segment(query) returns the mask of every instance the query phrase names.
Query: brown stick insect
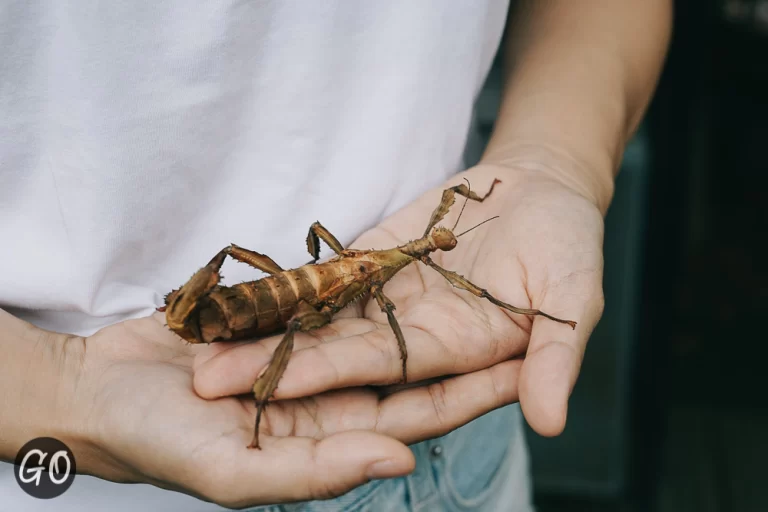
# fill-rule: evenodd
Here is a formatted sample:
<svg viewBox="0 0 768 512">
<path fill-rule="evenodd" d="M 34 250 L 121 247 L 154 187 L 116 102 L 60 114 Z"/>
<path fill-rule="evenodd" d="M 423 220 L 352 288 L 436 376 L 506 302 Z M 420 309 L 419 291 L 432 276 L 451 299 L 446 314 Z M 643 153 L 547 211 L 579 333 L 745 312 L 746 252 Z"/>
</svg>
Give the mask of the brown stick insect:
<svg viewBox="0 0 768 512">
<path fill-rule="evenodd" d="M 232 244 L 215 255 L 207 265 L 195 273 L 185 285 L 165 296 L 165 306 L 157 309 L 165 311 L 168 327 L 190 343 L 206 343 L 254 338 L 285 330 L 284 335 L 267 367 L 256 379 L 253 389 L 257 410 L 253 440 L 248 448 L 259 448 L 259 426 L 262 413 L 284 373 L 293 349 L 294 333 L 310 331 L 328 324 L 336 313 L 367 292 L 372 296 L 386 315 L 397 340 L 401 356 L 403 382 L 407 381 L 407 345 L 394 313 L 395 305 L 384 294 L 383 285 L 408 264 L 420 261 L 438 272 L 455 287 L 469 292 L 513 313 L 525 315 L 539 315 L 575 328 L 577 322 L 556 318 L 539 310 L 519 308 L 503 302 L 455 272 L 440 267 L 428 255 L 436 250 L 449 251 L 457 246 L 458 238 L 486 221 L 458 235 L 453 233 L 460 218 L 461 212 L 453 228 L 435 227 L 445 216 L 455 201 L 455 193 L 465 197 L 463 209 L 469 199 L 482 203 L 501 180 L 496 179 L 483 198 L 470 191 L 469 182 L 443 190 L 442 201 L 433 212 L 422 237 L 395 248 L 383 250 L 361 250 L 347 249 L 325 228 L 318 221 L 311 225 L 306 241 L 313 261 L 296 269 L 284 270 L 268 256 Z M 227 255 L 266 273 L 268 277 L 231 286 L 221 286 L 219 271 Z M 327 262 L 319 263 L 320 238 L 337 254 Z"/>
</svg>

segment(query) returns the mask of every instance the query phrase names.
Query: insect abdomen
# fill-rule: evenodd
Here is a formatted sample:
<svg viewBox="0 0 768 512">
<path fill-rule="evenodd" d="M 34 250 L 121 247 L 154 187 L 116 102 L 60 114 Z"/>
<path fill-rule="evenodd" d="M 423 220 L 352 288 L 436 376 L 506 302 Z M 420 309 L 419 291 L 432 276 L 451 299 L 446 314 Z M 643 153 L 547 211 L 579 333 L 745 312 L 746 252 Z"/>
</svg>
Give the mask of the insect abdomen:
<svg viewBox="0 0 768 512">
<path fill-rule="evenodd" d="M 317 293 L 305 271 L 299 268 L 270 276 L 257 281 L 241 283 L 230 287 L 223 287 L 211 293 L 210 297 L 218 306 L 223 316 L 224 321 L 231 333 L 230 339 L 235 339 L 274 332 L 283 328 L 296 311 L 300 299 L 314 304 L 317 297 Z"/>
</svg>

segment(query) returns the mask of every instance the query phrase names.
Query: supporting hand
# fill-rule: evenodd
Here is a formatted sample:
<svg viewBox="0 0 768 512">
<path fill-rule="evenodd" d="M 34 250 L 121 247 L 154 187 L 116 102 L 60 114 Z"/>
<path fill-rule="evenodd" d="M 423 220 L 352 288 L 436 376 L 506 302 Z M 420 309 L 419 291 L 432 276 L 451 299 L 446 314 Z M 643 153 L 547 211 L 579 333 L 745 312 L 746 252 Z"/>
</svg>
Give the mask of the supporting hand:
<svg viewBox="0 0 768 512">
<path fill-rule="evenodd" d="M 430 395 L 435 424 L 410 425 L 406 418 L 418 412 L 405 406 L 401 411 L 398 439 L 420 440 L 461 425 L 445 418 L 461 418 L 465 423 L 488 409 L 478 404 L 506 405 L 519 397 L 527 422 L 542 435 L 556 435 L 564 429 L 568 398 L 576 380 L 588 338 L 602 313 L 602 256 L 603 216 L 591 201 L 547 173 L 483 165 L 458 176 L 447 185 L 456 185 L 468 177 L 474 190 L 485 191 L 496 177 L 503 181 L 482 205 L 468 204 L 460 224 L 469 227 L 497 214 L 501 218 L 465 235 L 452 252 L 435 253 L 433 258 L 440 266 L 459 273 L 502 301 L 519 307 L 540 309 L 551 315 L 578 321 L 577 330 L 546 318 L 513 314 L 469 292 L 455 288 L 434 270 L 417 263 L 404 270 L 384 286 L 387 297 L 396 305 L 396 315 L 408 347 L 408 373 L 410 383 L 462 373 L 468 383 L 486 373 L 487 389 L 461 389 L 456 396 L 445 396 L 444 382 L 410 390 Z M 296 351 L 275 394 L 276 399 L 294 398 L 346 387 L 396 384 L 401 378 L 400 356 L 394 334 L 376 301 L 368 302 L 358 326 L 363 332 L 355 332 L 348 322 L 340 320 L 296 341 Z M 208 348 L 195 375 L 196 391 L 209 398 L 247 392 L 259 370 L 268 362 L 277 339 L 268 339 L 256 344 L 218 344 Z M 444 187 L 429 192 L 364 235 L 350 247 L 387 248 L 419 236 Z M 461 208 L 454 208 L 444 222 L 451 226 Z M 500 386 L 504 391 L 489 399 Z M 524 355 L 524 361 L 512 359 Z"/>
</svg>

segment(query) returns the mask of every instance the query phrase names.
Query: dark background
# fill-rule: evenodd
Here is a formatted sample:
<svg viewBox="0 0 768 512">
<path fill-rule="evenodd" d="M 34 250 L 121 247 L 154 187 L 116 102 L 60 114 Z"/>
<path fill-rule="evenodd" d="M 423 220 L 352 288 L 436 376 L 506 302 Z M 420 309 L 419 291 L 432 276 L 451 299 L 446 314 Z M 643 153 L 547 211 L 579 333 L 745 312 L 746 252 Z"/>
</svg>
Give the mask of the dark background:
<svg viewBox="0 0 768 512">
<path fill-rule="evenodd" d="M 644 123 L 627 148 L 612 207 L 606 219 L 605 313 L 588 346 L 583 369 L 570 404 L 568 425 L 562 437 L 547 440 L 528 430 L 537 505 L 540 511 L 657 511 L 661 512 L 768 511 L 768 388 L 761 371 L 768 355 L 768 183 L 768 0 L 677 0 L 673 40 L 660 83 Z M 498 103 L 501 69 L 496 65 L 478 104 L 479 129 L 485 138 L 491 131 Z M 484 140 L 480 140 L 467 161 L 477 157 Z"/>
</svg>

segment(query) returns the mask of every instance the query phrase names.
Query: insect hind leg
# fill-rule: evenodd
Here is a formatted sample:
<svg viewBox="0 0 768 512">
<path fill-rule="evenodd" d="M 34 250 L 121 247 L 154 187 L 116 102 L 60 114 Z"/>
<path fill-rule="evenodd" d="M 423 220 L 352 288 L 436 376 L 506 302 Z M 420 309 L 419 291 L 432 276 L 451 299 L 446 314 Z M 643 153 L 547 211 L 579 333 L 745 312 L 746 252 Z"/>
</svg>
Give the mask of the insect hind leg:
<svg viewBox="0 0 768 512">
<path fill-rule="evenodd" d="M 536 309 L 528 309 L 515 307 L 496 298 L 489 293 L 484 289 L 477 286 L 462 276 L 453 271 L 447 270 L 434 263 L 430 258 L 426 256 L 420 259 L 424 263 L 434 269 L 439 273 L 455 287 L 464 290 L 468 291 L 478 297 L 484 298 L 496 305 L 511 312 L 518 314 L 534 316 L 542 316 L 556 322 L 566 324 L 575 330 L 577 323 L 571 320 L 566 320 L 555 317 Z"/>
<path fill-rule="evenodd" d="M 273 260 L 269 256 L 231 244 L 225 251 L 231 257 L 236 260 L 247 264 L 252 267 L 274 276 L 275 275 L 285 270 Z"/>
<path fill-rule="evenodd" d="M 344 248 L 334 235 L 318 222 L 314 222 L 310 227 L 306 240 L 308 252 L 310 253 L 313 258 L 313 262 L 317 262 L 319 258 L 320 247 L 319 240 L 321 239 L 337 254 L 341 254 L 344 250 Z"/>
<path fill-rule="evenodd" d="M 376 285 L 371 289 L 371 293 L 376 300 L 382 312 L 386 314 L 390 325 L 395 335 L 400 353 L 402 370 L 402 384 L 407 384 L 407 358 L 408 356 L 406 343 L 402 331 L 394 314 L 395 306 L 393 302 L 382 293 L 381 285 Z"/>
<path fill-rule="evenodd" d="M 287 323 L 287 328 L 283 338 L 275 350 L 269 364 L 259 376 L 253 386 L 253 390 L 257 411 L 254 427 L 254 434 L 251 444 L 247 447 L 260 449 L 259 436 L 259 427 L 262 414 L 286 369 L 293 350 L 294 332 L 304 332 L 324 326 L 331 321 L 330 311 L 316 309 L 306 302 L 300 301 L 296 312 Z"/>
</svg>

